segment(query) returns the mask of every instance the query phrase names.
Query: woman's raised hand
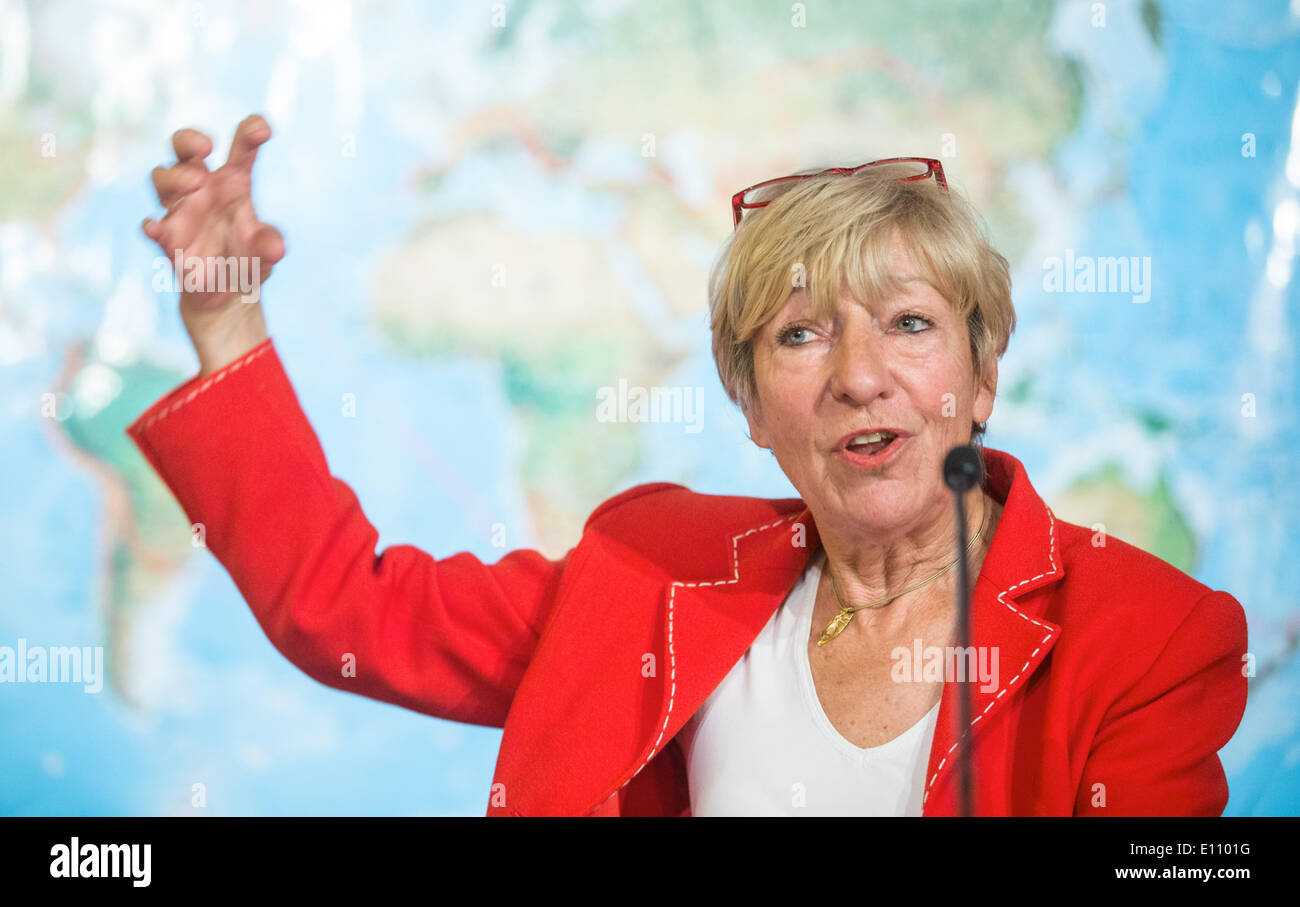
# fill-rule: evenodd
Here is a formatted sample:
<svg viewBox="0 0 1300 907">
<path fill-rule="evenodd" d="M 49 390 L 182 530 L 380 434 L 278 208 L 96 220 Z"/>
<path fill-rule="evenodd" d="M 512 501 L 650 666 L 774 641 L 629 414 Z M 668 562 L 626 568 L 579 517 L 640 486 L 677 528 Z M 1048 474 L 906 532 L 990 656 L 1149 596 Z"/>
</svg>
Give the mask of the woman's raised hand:
<svg viewBox="0 0 1300 907">
<path fill-rule="evenodd" d="M 199 356 L 202 374 L 211 374 L 267 339 L 260 301 L 260 285 L 285 253 L 283 238 L 275 228 L 259 220 L 251 200 L 251 171 L 259 146 L 271 137 L 270 127 L 262 117 L 253 114 L 238 125 L 226 163 L 213 172 L 203 163 L 214 147 L 207 136 L 193 129 L 180 129 L 172 136 L 177 162 L 169 167 L 155 167 L 152 176 L 159 199 L 168 212 L 160 221 L 145 219 L 142 226 L 144 234 L 155 241 L 176 268 L 182 319 Z M 218 275 L 223 279 L 208 285 L 212 277 Z M 246 294 L 250 277 L 254 288 Z"/>
</svg>

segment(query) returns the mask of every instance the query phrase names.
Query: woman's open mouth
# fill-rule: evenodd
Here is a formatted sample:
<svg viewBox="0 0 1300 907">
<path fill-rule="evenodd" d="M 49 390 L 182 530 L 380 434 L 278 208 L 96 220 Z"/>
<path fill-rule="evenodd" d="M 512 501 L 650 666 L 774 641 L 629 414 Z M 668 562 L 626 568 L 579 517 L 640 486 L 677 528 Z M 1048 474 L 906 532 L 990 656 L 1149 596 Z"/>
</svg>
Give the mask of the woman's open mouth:
<svg viewBox="0 0 1300 907">
<path fill-rule="evenodd" d="M 836 452 L 848 462 L 857 467 L 869 468 L 880 466 L 892 459 L 907 440 L 907 436 L 900 436 L 888 431 L 878 431 L 856 436 Z"/>
</svg>

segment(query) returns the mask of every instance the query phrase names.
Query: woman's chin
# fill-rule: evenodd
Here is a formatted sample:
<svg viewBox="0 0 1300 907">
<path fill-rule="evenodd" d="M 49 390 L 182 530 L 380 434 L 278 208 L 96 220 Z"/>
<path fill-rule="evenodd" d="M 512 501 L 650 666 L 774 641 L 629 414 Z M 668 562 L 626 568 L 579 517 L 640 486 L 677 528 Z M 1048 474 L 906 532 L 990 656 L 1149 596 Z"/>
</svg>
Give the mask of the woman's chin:
<svg viewBox="0 0 1300 907">
<path fill-rule="evenodd" d="M 854 527 L 859 533 L 880 534 L 891 534 L 906 530 L 916 525 L 922 515 L 914 510 L 914 503 L 900 504 L 891 507 L 887 501 L 874 501 L 869 504 L 851 508 L 840 514 L 841 521 Z"/>
</svg>

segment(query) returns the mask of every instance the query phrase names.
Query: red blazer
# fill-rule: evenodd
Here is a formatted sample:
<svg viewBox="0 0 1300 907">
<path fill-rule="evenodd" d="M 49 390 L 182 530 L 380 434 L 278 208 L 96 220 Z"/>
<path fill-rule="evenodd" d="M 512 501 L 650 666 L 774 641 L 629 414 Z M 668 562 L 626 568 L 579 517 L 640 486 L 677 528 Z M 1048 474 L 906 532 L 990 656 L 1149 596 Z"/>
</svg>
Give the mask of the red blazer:
<svg viewBox="0 0 1300 907">
<path fill-rule="evenodd" d="M 468 551 L 437 559 L 410 545 L 393 545 L 376 555 L 377 534 L 348 485 L 333 476 L 270 339 L 217 374 L 189 380 L 150 407 L 126 430 L 194 523 L 205 524 L 206 544 L 228 571 L 272 643 L 300 669 L 324 684 L 449 720 L 504 728 L 486 815 L 689 816 L 685 764 L 674 736 L 739 659 L 788 593 L 819 543 L 815 523 L 801 500 L 704 495 L 670 482 L 636 486 L 606 501 L 590 515 L 579 543 L 557 562 L 533 550 L 514 550 L 489 566 Z M 988 693 L 972 682 L 972 743 L 976 812 L 983 815 L 1220 815 L 1229 793 L 1217 752 L 1235 732 L 1245 707 L 1247 627 L 1241 604 L 1114 536 L 1095 547 L 1091 530 L 1054 519 L 1013 455 L 987 448 L 988 490 L 1005 508 L 972 593 L 972 643 L 1000 647 L 999 688 Z M 924 815 L 954 815 L 960 806 L 953 755 L 959 736 L 955 681 L 945 685 L 927 773 Z M 355 658 L 355 677 L 343 670 L 347 655 Z"/>
</svg>

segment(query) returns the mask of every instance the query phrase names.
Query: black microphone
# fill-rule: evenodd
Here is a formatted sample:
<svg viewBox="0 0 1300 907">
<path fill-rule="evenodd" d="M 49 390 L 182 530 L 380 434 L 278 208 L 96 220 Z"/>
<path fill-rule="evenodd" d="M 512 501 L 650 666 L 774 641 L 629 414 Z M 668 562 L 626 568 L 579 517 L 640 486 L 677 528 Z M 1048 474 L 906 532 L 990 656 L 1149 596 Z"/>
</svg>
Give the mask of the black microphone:
<svg viewBox="0 0 1300 907">
<path fill-rule="evenodd" d="M 957 589 L 958 651 L 964 659 L 970 645 L 970 594 L 969 567 L 966 555 L 966 534 L 965 493 L 984 482 L 984 461 L 980 453 L 972 445 L 961 445 L 950 450 L 945 459 L 943 469 L 945 484 L 953 491 L 956 509 L 958 582 Z M 970 705 L 969 681 L 964 670 L 959 692 L 961 735 L 959 739 L 958 758 L 961 789 L 961 815 L 969 818 L 972 814 L 972 771 L 969 753 Z"/>
</svg>

